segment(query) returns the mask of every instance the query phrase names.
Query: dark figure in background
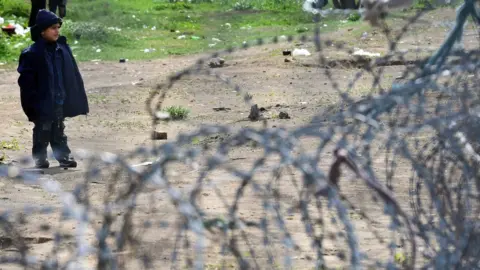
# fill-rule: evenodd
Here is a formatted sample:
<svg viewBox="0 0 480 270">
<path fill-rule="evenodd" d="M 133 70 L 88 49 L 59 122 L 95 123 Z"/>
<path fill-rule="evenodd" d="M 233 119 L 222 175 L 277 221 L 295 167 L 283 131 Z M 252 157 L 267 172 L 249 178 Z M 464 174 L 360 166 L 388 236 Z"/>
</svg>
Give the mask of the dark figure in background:
<svg viewBox="0 0 480 270">
<path fill-rule="evenodd" d="M 36 17 L 38 12 L 42 9 L 46 9 L 46 6 L 47 0 L 31 0 L 31 9 L 28 26 L 32 28 L 35 23 Z M 67 0 L 49 0 L 48 2 L 49 10 L 53 12 L 54 13 L 56 13 L 58 6 L 59 12 L 59 17 L 63 19 L 66 15 L 66 4 Z"/>
<path fill-rule="evenodd" d="M 35 23 L 36 17 L 39 10 L 47 8 L 46 7 L 46 0 L 31 0 L 31 10 L 29 20 L 28 27 L 31 27 L 36 24 Z"/>
<path fill-rule="evenodd" d="M 58 6 L 59 12 L 59 16 L 60 18 L 64 18 L 66 15 L 66 4 L 67 0 L 49 0 L 49 10 L 55 14 Z"/>
<path fill-rule="evenodd" d="M 65 37 L 58 34 L 63 21 L 53 13 L 43 9 L 38 12 L 36 23 L 31 29 L 31 37 L 34 43 L 20 53 L 18 71 L 20 75 L 18 81 L 22 108 L 29 121 L 34 122 L 33 135 L 33 143 L 32 154 L 37 168 L 49 168 L 47 157 L 47 146 L 51 145 L 55 158 L 59 163 L 61 167 L 76 167 L 77 163 L 71 155 L 64 132 L 65 127 L 64 122 L 65 117 L 74 117 L 80 115 L 87 115 L 89 111 L 88 101 L 83 81 L 74 57 Z"/>
</svg>

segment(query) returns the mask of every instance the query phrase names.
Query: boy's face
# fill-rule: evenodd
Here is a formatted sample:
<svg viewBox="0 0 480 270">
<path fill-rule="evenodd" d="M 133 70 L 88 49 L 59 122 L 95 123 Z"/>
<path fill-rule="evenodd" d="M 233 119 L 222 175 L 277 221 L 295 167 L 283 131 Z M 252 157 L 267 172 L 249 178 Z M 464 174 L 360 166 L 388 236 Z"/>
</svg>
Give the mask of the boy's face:
<svg viewBox="0 0 480 270">
<path fill-rule="evenodd" d="M 44 30 L 41 34 L 44 39 L 49 42 L 56 42 L 59 36 L 60 24 L 57 23 Z"/>
</svg>

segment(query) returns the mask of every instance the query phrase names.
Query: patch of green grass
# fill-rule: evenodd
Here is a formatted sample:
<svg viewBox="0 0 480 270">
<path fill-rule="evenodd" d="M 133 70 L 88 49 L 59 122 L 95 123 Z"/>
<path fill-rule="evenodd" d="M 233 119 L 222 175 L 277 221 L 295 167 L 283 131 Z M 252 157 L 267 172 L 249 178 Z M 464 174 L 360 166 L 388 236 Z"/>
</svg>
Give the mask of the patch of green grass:
<svg viewBox="0 0 480 270">
<path fill-rule="evenodd" d="M 107 98 L 104 94 L 92 93 L 88 93 L 90 94 L 87 94 L 88 99 L 90 103 L 95 104 L 104 104 L 108 103 Z"/>
<path fill-rule="evenodd" d="M 190 110 L 181 106 L 171 106 L 164 109 L 164 112 L 166 112 L 169 114 L 169 118 L 172 120 L 183 120 L 187 118 L 190 113 Z"/>
<path fill-rule="evenodd" d="M 205 52 L 224 49 L 231 46 L 240 47 L 244 41 L 255 41 L 259 38 L 265 38 L 283 35 L 295 35 L 301 32 L 307 33 L 313 29 L 313 16 L 303 11 L 301 5 L 292 0 L 283 1 L 273 0 L 222 0 L 218 2 L 207 0 L 195 0 L 188 3 L 170 0 L 140 0 L 136 1 L 124 0 L 77 0 L 67 4 L 67 16 L 64 21 L 61 31 L 68 39 L 77 60 L 82 61 L 96 59 L 117 61 L 121 58 L 132 60 L 159 58 L 171 55 L 180 55 Z M 30 6 L 25 0 L 0 0 L 5 7 L 0 14 L 6 18 L 26 26 Z M 15 62 L 21 50 L 31 44 L 29 33 L 21 42 L 13 40 L 7 44 L 6 39 L 0 39 L 0 61 Z M 338 15 L 322 22 L 331 25 L 336 24 Z M 12 15 L 23 16 L 18 19 Z"/>
<path fill-rule="evenodd" d="M 117 61 L 121 58 L 132 60 L 140 60 L 160 58 L 172 55 L 182 55 L 196 53 L 204 53 L 229 47 L 240 47 L 244 41 L 255 43 L 256 39 L 285 35 L 311 35 L 314 28 L 313 15 L 303 11 L 301 3 L 293 0 L 222 0 L 218 1 L 206 0 L 193 0 L 189 2 L 170 0 L 78 0 L 67 3 L 67 15 L 61 30 L 68 39 L 77 60 L 82 61 L 97 59 L 104 61 Z M 30 35 L 24 37 L 0 38 L 0 62 L 15 63 L 21 50 L 31 44 Z M 0 15 L 26 26 L 30 8 L 28 1 L 22 0 L 0 0 Z M 321 28 L 323 33 L 336 30 L 340 27 L 349 27 L 361 18 L 357 15 L 330 14 L 327 18 L 322 18 L 321 25 L 329 25 Z M 348 23 L 339 23 L 347 19 Z"/>
<path fill-rule="evenodd" d="M 17 151 L 21 149 L 20 148 L 18 140 L 14 138 L 10 141 L 6 140 L 4 141 L 0 141 L 0 149 L 9 150 Z"/>
<path fill-rule="evenodd" d="M 347 20 L 353 22 L 358 21 L 362 18 L 361 17 L 360 13 L 356 12 L 352 13 L 347 17 Z"/>
<path fill-rule="evenodd" d="M 2 151 L 0 155 L 0 165 L 6 164 L 8 157 L 4 151 Z"/>
</svg>

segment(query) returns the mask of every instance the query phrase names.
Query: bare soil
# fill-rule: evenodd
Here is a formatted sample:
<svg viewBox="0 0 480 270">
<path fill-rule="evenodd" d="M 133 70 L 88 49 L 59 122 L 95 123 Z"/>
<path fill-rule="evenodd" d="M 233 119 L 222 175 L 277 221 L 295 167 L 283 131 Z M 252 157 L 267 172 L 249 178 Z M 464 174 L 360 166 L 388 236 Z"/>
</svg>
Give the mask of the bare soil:
<svg viewBox="0 0 480 270">
<path fill-rule="evenodd" d="M 199 55 L 148 61 L 131 61 L 126 63 L 92 62 L 80 64 L 90 102 L 90 114 L 86 117 L 68 118 L 66 131 L 71 148 L 125 154 L 137 147 L 150 145 L 151 121 L 145 109 L 145 101 L 157 83 L 161 82 L 171 74 L 195 63 Z M 252 94 L 255 103 L 266 109 L 267 126 L 290 128 L 305 124 L 329 105 L 334 105 L 339 101 L 338 93 L 325 74 L 326 67 L 318 64 L 318 53 L 308 57 L 298 57 L 287 63 L 281 50 L 302 47 L 314 52 L 314 45 L 309 42 L 304 44 L 292 44 L 284 43 L 251 48 L 225 57 L 227 66 L 213 70 L 229 77 L 244 90 Z M 211 76 L 191 76 L 178 83 L 168 92 L 164 106 L 179 105 L 189 108 L 192 112 L 187 120 L 162 123 L 157 130 L 168 134 L 168 142 L 181 133 L 194 130 L 205 124 L 226 124 L 236 127 L 261 127 L 263 122 L 250 122 L 247 117 L 250 109 L 243 101 L 243 97 Z M 20 105 L 16 71 L 6 70 L 0 73 L 0 140 L 18 139 L 21 151 L 6 150 L 7 155 L 14 160 L 30 155 L 33 124 L 26 121 Z M 361 204 L 361 208 L 371 214 L 375 224 L 370 224 L 358 214 L 351 212 L 360 247 L 374 259 L 388 260 L 387 243 L 382 243 L 372 234 L 373 230 L 389 240 L 388 217 L 383 214 L 381 205 L 372 201 L 368 188 L 360 182 L 346 181 L 342 193 Z M 438 47 L 449 31 L 440 22 L 453 22 L 454 10 L 440 10 L 423 17 L 399 43 L 400 49 L 421 50 L 408 56 L 409 61 L 416 61 Z M 38 187 L 9 179 L 0 179 L 0 211 L 11 209 L 20 212 L 25 205 L 46 206 L 60 206 L 59 198 Z M 53 235 L 42 231 L 38 226 L 43 222 L 69 233 L 76 226 L 65 222 L 59 225 L 59 214 L 28 217 L 28 224 L 19 227 L 33 254 L 45 257 L 50 253 L 53 245 Z M 135 215 L 137 221 L 149 219 L 175 223 L 174 210 L 165 192 L 157 192 L 140 195 Z M 175 239 L 175 230 L 169 229 L 147 230 L 142 236 L 144 249 L 154 252 L 154 264 L 156 269 L 170 268 L 169 262 Z M 359 70 L 354 58 L 332 46 L 322 53 L 331 63 L 328 68 L 339 88 L 344 90 Z M 348 48 L 357 47 L 367 51 L 385 53 L 388 46 L 382 34 L 367 28 L 368 38 L 363 40 L 356 29 L 345 29 L 324 36 L 335 41 L 345 41 Z M 314 268 L 315 251 L 311 249 L 300 214 L 285 217 L 289 230 L 303 251 L 292 254 L 294 269 Z M 52 170 L 51 177 L 60 183 L 65 190 L 72 190 L 76 184 L 81 183 L 86 165 L 79 158 L 79 169 L 66 171 Z M 261 199 L 249 189 L 241 201 L 240 215 L 259 221 L 264 214 Z M 216 171 L 210 177 L 230 202 L 240 183 L 226 172 Z M 232 167 L 248 168 L 261 153 L 247 146 L 235 149 L 230 155 Z M 395 194 L 408 210 L 408 180 L 410 166 L 399 164 Z M 191 189 L 197 179 L 199 171 L 180 165 L 176 170 L 180 175 L 175 186 L 185 191 Z M 213 190 L 202 190 L 202 204 L 211 214 L 227 212 Z M 330 241 L 324 251 L 325 258 L 332 264 L 343 265 L 337 255 L 345 245 L 345 241 Z M 206 257 L 211 270 L 221 266 L 220 245 L 211 239 Z M 383 78 L 386 87 L 394 81 L 406 67 L 399 61 L 385 67 Z M 97 206 L 104 201 L 106 182 L 91 183 L 94 188 L 90 190 L 90 203 Z M 370 92 L 371 76 L 364 75 L 351 93 L 354 97 L 361 98 Z M 467 48 L 479 48 L 474 29 L 467 29 L 465 44 Z M 285 199 L 294 201 L 297 197 L 291 183 L 286 180 L 282 182 Z M 277 243 L 271 251 L 278 259 L 285 250 L 279 234 L 271 241 Z M 15 249 L 4 239 L 0 244 L 0 255 L 13 254 Z M 266 268 L 267 249 L 260 248 L 257 255 L 260 268 Z M 263 241 L 261 231 L 251 230 L 252 243 L 258 245 Z M 267 177 L 276 160 L 270 160 L 265 171 L 258 174 L 258 182 Z M 343 231 L 328 218 L 325 222 L 331 233 Z M 302 143 L 306 149 L 314 149 L 319 142 L 308 140 Z M 374 168 L 382 169 L 385 157 L 379 157 Z M 326 170 L 332 161 L 329 156 L 320 166 Z M 282 111 L 288 113 L 291 119 L 279 119 L 278 114 Z M 228 257 L 227 265 L 231 269 L 237 263 Z M 219 141 L 222 137 L 208 138 L 210 144 Z M 131 269 L 137 269 L 136 260 L 131 260 Z M 213 110 L 219 107 L 230 108 L 222 111 Z M 293 177 L 298 179 L 301 174 L 293 172 Z M 89 240 L 95 237 L 88 230 Z M 152 206 L 151 195 L 157 200 Z M 52 166 L 56 166 L 55 160 L 51 160 Z M 284 261 L 276 261 L 280 267 Z M 269 229 L 275 230 L 273 223 Z M 91 266 L 94 260 L 88 260 Z M 397 20 L 402 25 L 406 22 Z"/>
</svg>

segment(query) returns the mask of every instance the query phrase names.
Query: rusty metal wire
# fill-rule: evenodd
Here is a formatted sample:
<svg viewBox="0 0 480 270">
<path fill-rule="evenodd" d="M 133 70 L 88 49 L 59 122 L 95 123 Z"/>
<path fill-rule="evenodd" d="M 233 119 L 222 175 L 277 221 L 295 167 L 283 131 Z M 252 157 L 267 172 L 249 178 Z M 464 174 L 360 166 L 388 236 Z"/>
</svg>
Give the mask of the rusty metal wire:
<svg viewBox="0 0 480 270">
<path fill-rule="evenodd" d="M 10 177 L 29 185 L 39 185 L 46 191 L 59 197 L 59 204 L 45 207 L 33 206 L 1 212 L 2 246 L 14 247 L 15 252 L 0 256 L 0 264 L 9 264 L 38 269 L 69 269 L 86 268 L 109 269 L 170 268 L 205 269 L 213 265 L 206 252 L 215 250 L 218 268 L 261 269 L 279 268 L 324 269 L 341 266 L 351 269 L 474 269 L 480 267 L 479 190 L 479 145 L 477 141 L 480 124 L 479 76 L 478 72 L 480 51 L 451 52 L 453 41 L 458 40 L 467 17 L 474 10 L 473 1 L 467 0 L 458 13 L 458 26 L 436 54 L 415 65 L 409 65 L 402 76 L 403 82 L 384 87 L 381 83 L 385 63 L 392 60 L 407 61 L 395 44 L 421 14 L 412 18 L 397 36 L 382 28 L 390 43 L 390 54 L 371 62 L 362 62 L 362 69 L 344 90 L 333 79 L 331 68 L 323 70 L 342 98 L 337 112 L 324 111 L 307 124 L 289 130 L 277 128 L 234 128 L 228 125 L 204 125 L 167 143 L 139 149 L 121 156 L 108 153 L 96 154 L 86 151 L 79 153 L 89 164 L 84 179 L 71 191 L 66 191 L 55 180 L 32 174 L 13 166 L 0 167 L 0 176 Z M 204 65 L 209 58 L 234 52 L 233 48 L 198 60 L 196 64 L 171 76 L 153 92 L 146 105 L 154 127 L 164 120 L 159 112 L 168 90 L 185 77 L 200 75 L 214 76 L 245 96 L 246 112 L 254 103 L 252 97 L 229 79 Z M 21 233 L 23 226 L 33 222 L 54 238 L 51 253 L 41 257 L 30 254 L 28 247 L 29 238 Z M 319 54 L 319 65 L 327 66 L 323 48 L 334 45 L 339 50 L 351 51 L 340 44 L 322 39 L 317 27 L 312 38 L 305 36 L 299 39 L 313 41 Z M 372 94 L 359 101 L 348 93 L 365 73 L 373 76 Z M 253 147 L 250 166 L 243 168 L 233 164 L 230 154 L 240 147 Z M 381 250 L 369 251 L 357 233 L 364 226 Z M 193 143 L 197 137 L 226 136 L 223 141 L 212 147 L 204 147 Z M 203 203 L 203 192 L 210 190 L 224 208 L 212 209 Z M 96 180 L 106 184 L 100 192 L 103 204 L 95 205 L 91 201 Z M 55 228 L 41 224 L 42 216 L 58 216 L 59 225 Z M 132 166 L 132 159 L 155 159 L 150 166 L 142 168 Z M 364 185 L 364 194 L 353 194 L 349 186 Z M 245 196 L 253 197 L 258 205 L 245 207 Z M 221 186 L 226 182 L 238 184 L 236 190 L 226 190 Z M 316 143 L 316 148 L 304 149 L 303 139 Z M 364 209 L 363 200 L 370 198 L 376 207 Z M 397 187 L 408 187 L 408 195 L 396 192 Z M 399 177 L 399 170 L 412 173 L 410 178 Z M 64 230 L 62 224 L 75 224 L 75 230 Z M 158 243 L 151 241 L 151 235 L 163 235 Z M 255 213 L 242 215 L 244 208 L 255 209 Z M 188 183 L 189 189 L 179 187 L 179 182 Z M 333 253 L 338 260 L 327 259 Z M 256 46 L 267 42 L 259 39 Z M 296 239 L 301 232 L 305 238 Z"/>
</svg>

